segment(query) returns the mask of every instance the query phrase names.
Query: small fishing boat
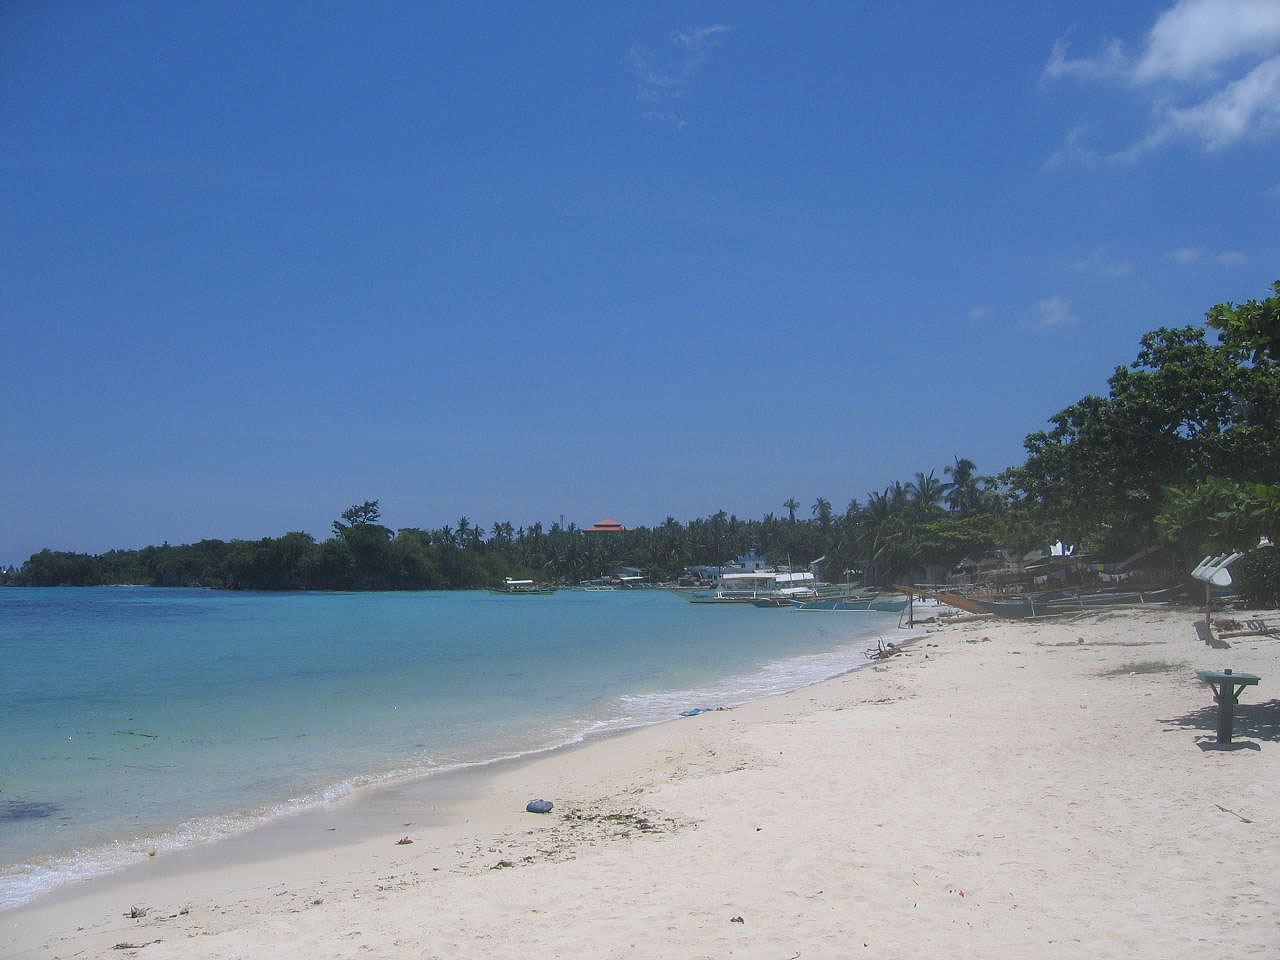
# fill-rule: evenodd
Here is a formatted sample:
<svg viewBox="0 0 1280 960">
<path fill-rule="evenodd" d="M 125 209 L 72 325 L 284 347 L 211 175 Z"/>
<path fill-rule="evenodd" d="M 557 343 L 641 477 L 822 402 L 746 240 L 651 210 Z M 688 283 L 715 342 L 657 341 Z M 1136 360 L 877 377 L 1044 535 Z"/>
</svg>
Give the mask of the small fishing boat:
<svg viewBox="0 0 1280 960">
<path fill-rule="evenodd" d="M 720 590 L 713 593 L 704 593 L 687 595 L 689 602 L 699 604 L 752 603 L 759 598 L 763 598 L 764 594 L 758 594 L 753 591 L 742 591 Z"/>
<path fill-rule="evenodd" d="M 840 611 L 865 611 L 870 609 L 874 597 L 840 596 L 819 597 L 797 602 L 795 606 L 800 610 L 833 612 Z"/>
<path fill-rule="evenodd" d="M 504 583 L 502 587 L 488 589 L 490 594 L 506 596 L 547 595 L 555 593 L 557 588 L 553 586 L 539 586 L 532 580 L 515 580 L 509 577 L 504 579 Z"/>
</svg>

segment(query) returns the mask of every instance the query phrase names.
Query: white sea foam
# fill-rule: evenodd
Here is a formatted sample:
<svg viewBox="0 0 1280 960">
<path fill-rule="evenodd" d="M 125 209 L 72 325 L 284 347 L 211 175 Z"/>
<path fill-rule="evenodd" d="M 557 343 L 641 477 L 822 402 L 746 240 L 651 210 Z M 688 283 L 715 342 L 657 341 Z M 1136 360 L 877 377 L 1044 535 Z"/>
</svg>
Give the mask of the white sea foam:
<svg viewBox="0 0 1280 960">
<path fill-rule="evenodd" d="M 382 778 L 356 778 L 327 786 L 316 793 L 261 807 L 247 812 L 196 818 L 182 823 L 173 829 L 144 834 L 62 855 L 40 858 L 16 865 L 0 868 L 0 911 L 27 902 L 42 893 L 67 883 L 108 874 L 147 859 L 152 851 L 167 852 L 231 837 L 248 831 L 280 817 L 296 815 L 349 796 L 361 785 Z"/>
</svg>

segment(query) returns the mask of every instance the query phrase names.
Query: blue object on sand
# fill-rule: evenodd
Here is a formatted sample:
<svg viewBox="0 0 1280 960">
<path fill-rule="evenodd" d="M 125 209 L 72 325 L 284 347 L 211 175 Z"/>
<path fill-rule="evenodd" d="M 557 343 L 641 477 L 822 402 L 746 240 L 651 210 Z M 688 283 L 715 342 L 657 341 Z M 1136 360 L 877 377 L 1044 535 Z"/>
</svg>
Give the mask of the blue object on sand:
<svg viewBox="0 0 1280 960">
<path fill-rule="evenodd" d="M 553 807 L 553 802 L 541 799 L 530 800 L 526 807 L 527 812 L 542 814 L 549 813 Z"/>
<path fill-rule="evenodd" d="M 711 711 L 707 708 L 695 708 L 681 712 L 679 715 L 683 717 L 690 717 Z"/>
</svg>

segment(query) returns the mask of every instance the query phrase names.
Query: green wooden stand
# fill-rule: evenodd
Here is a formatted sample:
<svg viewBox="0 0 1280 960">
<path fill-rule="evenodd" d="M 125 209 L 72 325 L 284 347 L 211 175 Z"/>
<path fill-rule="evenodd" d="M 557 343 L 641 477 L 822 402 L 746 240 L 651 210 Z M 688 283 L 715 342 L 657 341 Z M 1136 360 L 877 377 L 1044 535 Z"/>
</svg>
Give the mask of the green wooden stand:
<svg viewBox="0 0 1280 960">
<path fill-rule="evenodd" d="M 1210 671 L 1197 671 L 1198 678 L 1211 686 L 1215 694 L 1214 699 L 1219 705 L 1217 739 L 1218 744 L 1230 744 L 1232 739 L 1234 712 L 1240 694 L 1245 686 L 1257 685 L 1261 679 L 1257 676 L 1245 673 L 1234 673 L 1229 669 L 1220 672 Z"/>
</svg>

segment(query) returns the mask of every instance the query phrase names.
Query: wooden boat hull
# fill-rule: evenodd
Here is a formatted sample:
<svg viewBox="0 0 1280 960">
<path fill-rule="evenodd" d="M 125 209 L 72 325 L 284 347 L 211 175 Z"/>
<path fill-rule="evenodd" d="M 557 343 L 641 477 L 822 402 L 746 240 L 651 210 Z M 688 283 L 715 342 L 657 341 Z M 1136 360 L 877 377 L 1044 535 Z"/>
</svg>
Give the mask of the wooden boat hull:
<svg viewBox="0 0 1280 960">
<path fill-rule="evenodd" d="M 1003 600 L 969 597 L 951 593 L 926 591 L 917 588 L 916 592 L 936 599 L 940 602 L 971 613 L 990 614 L 1006 619 L 1030 619 L 1117 607 L 1132 607 L 1173 602 L 1182 592 L 1182 588 L 1177 586 L 1143 591 L 1102 591 L 1084 593 L 1061 590 Z"/>
<path fill-rule="evenodd" d="M 868 611 L 872 609 L 873 600 L 869 598 L 819 598 L 799 602 L 796 607 L 801 610 L 811 611 L 844 612 Z"/>
</svg>

